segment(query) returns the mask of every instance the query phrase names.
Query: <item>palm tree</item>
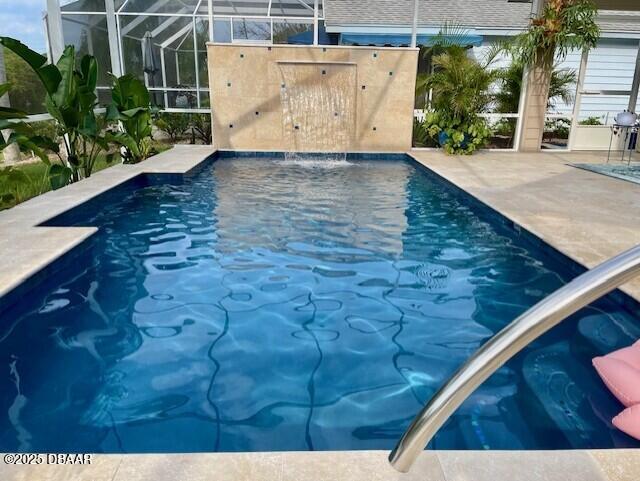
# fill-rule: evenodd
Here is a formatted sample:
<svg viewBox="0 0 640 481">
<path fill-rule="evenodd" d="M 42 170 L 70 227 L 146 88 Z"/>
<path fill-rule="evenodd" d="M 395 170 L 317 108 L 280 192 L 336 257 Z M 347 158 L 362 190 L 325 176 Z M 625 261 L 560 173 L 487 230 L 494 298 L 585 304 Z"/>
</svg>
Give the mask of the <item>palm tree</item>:
<svg viewBox="0 0 640 481">
<path fill-rule="evenodd" d="M 514 56 L 528 68 L 527 82 L 532 91 L 536 91 L 539 95 L 527 97 L 522 120 L 523 128 L 538 133 L 537 138 L 527 135 L 520 147 L 526 150 L 538 150 L 543 136 L 545 115 L 547 104 L 538 101 L 539 96 L 549 95 L 554 65 L 566 58 L 569 51 L 587 51 L 595 47 L 601 31 L 596 22 L 598 10 L 595 4 L 590 0 L 546 0 L 539 15 L 532 20 L 528 29 L 514 39 Z"/>
<path fill-rule="evenodd" d="M 470 34 L 469 30 L 461 26 L 445 22 L 441 27 L 436 35 L 429 39 L 428 43 L 420 47 L 420 55 L 424 60 L 424 70 L 417 75 L 416 92 L 417 104 L 421 106 L 429 103 L 429 89 L 427 86 L 427 80 L 434 72 L 435 67 L 434 63 L 434 59 L 454 49 L 468 48 L 466 45 Z"/>
<path fill-rule="evenodd" d="M 491 60 L 480 62 L 468 56 L 465 47 L 457 46 L 449 46 L 445 52 L 433 57 L 433 72 L 422 80 L 424 90 L 430 92 L 431 98 L 428 104 L 428 112 L 423 126 L 427 131 L 429 137 L 437 141 L 447 153 L 470 154 L 485 144 L 491 133 L 486 121 L 478 115 L 488 109 L 493 100 L 492 86 L 498 78 L 499 70 L 489 68 Z"/>
<path fill-rule="evenodd" d="M 2 152 L 5 162 L 10 163 L 14 163 L 21 160 L 20 149 L 16 143 L 12 143 L 7 145 Z M 0 45 L 0 85 L 1 85 L 6 83 L 6 73 L 4 59 L 4 47 Z M 10 108 L 10 102 L 8 93 L 0 97 L 0 107 Z M 11 130 L 3 130 L 0 134 L 4 136 L 7 141 L 11 133 Z"/>
<path fill-rule="evenodd" d="M 456 46 L 450 46 L 445 53 L 439 54 L 433 58 L 434 72 L 422 80 L 424 88 L 432 91 L 432 99 L 430 107 L 435 110 L 451 112 L 454 116 L 459 117 L 473 116 L 486 111 L 492 100 L 491 86 L 499 77 L 499 70 L 489 68 L 491 59 L 481 63 L 468 56 L 464 47 Z"/>
<path fill-rule="evenodd" d="M 514 60 L 509 67 L 503 69 L 500 73 L 498 82 L 499 86 L 499 90 L 495 95 L 497 113 L 514 113 L 518 112 L 520 96 L 524 71 L 524 63 Z M 551 76 L 547 107 L 548 109 L 555 108 L 558 102 L 561 101 L 566 104 L 572 104 L 574 97 L 575 86 L 577 82 L 577 76 L 574 70 L 566 69 L 561 69 L 554 67 Z"/>
</svg>

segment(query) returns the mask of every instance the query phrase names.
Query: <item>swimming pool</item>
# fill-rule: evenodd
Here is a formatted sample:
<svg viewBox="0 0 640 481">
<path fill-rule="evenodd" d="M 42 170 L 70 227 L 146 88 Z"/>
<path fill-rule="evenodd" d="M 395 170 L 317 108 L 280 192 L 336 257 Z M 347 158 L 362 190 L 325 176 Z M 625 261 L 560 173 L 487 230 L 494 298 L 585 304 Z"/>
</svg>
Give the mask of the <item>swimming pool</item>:
<svg viewBox="0 0 640 481">
<path fill-rule="evenodd" d="M 416 164 L 404 158 L 336 162 L 289 161 L 247 157 L 217 159 L 188 176 L 143 176 L 49 222 L 56 225 L 95 225 L 101 229 L 90 241 L 64 258 L 59 270 L 21 296 L 20 301 L 0 315 L 0 450 L 51 452 L 168 452 L 391 449 L 416 413 L 462 362 L 499 329 L 575 275 L 575 268 Z M 640 322 L 610 297 L 580 312 L 530 346 L 487 381 L 454 415 L 431 443 L 436 449 L 536 449 L 630 447 L 639 444 L 611 427 L 608 420 L 623 409 L 605 389 L 590 366 L 591 357 L 630 343 L 640 336 Z"/>
</svg>

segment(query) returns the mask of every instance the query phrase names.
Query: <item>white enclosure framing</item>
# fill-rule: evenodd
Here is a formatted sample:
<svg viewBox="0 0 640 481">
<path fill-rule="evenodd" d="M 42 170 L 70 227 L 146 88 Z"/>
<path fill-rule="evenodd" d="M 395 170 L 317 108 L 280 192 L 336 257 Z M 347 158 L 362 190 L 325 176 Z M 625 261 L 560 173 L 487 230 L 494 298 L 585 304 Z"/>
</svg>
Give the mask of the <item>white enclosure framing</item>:
<svg viewBox="0 0 640 481">
<path fill-rule="evenodd" d="M 104 104 L 109 102 L 109 75 L 133 74 L 145 82 L 153 96 L 154 103 L 163 110 L 179 112 L 209 112 L 209 84 L 206 48 L 207 41 L 261 44 L 300 43 L 317 45 L 328 37 L 324 33 L 324 0 L 46 0 L 47 12 L 44 17 L 44 28 L 48 39 L 47 52 L 52 60 L 58 59 L 65 45 L 75 44 L 79 57 L 88 52 L 97 58 L 100 69 L 98 84 L 99 101 Z M 628 105 L 628 110 L 638 110 L 638 91 L 640 87 L 640 52 L 637 33 L 623 33 L 609 38 L 607 42 L 636 42 L 632 58 L 623 57 L 620 50 L 608 55 L 605 41 L 603 48 L 581 56 L 576 52 L 576 62 L 567 66 L 578 73 L 575 102 L 548 113 L 547 120 L 563 122 L 570 130 L 567 148 L 571 150 L 584 148 L 576 139 L 585 137 L 575 133 L 586 132 L 583 121 L 594 118 L 593 109 L 601 105 L 606 111 L 596 112 L 604 125 L 590 127 L 592 133 L 600 135 L 612 123 L 616 113 Z M 492 125 L 512 128 L 514 136 L 510 145 L 517 145 L 521 111 L 498 115 L 492 112 L 485 115 Z M 608 71 L 620 72 L 620 67 L 613 64 L 621 59 L 628 65 L 635 65 L 634 78 L 610 78 L 602 74 L 600 65 L 607 64 Z M 419 1 L 408 2 L 413 9 L 411 29 L 411 45 L 417 45 Z M 618 17 L 607 11 L 600 17 L 612 22 Z M 532 3 L 533 14 L 541 3 L 536 0 Z M 637 23 L 640 31 L 640 16 L 628 17 Z M 375 25 L 370 27 L 373 34 L 377 30 Z"/>
<path fill-rule="evenodd" d="M 48 55 L 55 60 L 60 56 L 65 45 L 74 44 L 79 56 L 89 52 L 97 58 L 100 69 L 98 88 L 100 98 L 107 95 L 110 73 L 115 75 L 132 74 L 144 80 L 158 106 L 167 111 L 193 111 L 208 112 L 209 98 L 206 47 L 208 41 L 236 43 L 267 44 L 291 43 L 318 44 L 324 20 L 324 0 L 52 0 L 48 0 L 44 22 L 48 43 Z"/>
</svg>

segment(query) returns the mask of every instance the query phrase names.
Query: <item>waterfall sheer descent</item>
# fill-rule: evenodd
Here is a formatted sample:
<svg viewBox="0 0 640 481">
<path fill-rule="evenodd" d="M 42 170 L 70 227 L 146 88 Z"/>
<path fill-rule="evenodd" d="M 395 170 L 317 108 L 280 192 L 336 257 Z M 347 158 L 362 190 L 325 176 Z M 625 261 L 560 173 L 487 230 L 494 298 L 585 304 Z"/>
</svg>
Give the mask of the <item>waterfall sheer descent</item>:
<svg viewBox="0 0 640 481">
<path fill-rule="evenodd" d="M 281 76 L 280 96 L 283 114 L 283 129 L 286 142 L 286 160 L 310 160 L 308 156 L 300 153 L 322 153 L 322 160 L 337 161 L 346 161 L 346 151 L 351 150 L 354 143 L 356 122 L 356 69 L 354 65 L 347 64 L 323 63 L 282 62 L 278 64 Z M 313 160 L 319 160 L 316 155 Z"/>
</svg>

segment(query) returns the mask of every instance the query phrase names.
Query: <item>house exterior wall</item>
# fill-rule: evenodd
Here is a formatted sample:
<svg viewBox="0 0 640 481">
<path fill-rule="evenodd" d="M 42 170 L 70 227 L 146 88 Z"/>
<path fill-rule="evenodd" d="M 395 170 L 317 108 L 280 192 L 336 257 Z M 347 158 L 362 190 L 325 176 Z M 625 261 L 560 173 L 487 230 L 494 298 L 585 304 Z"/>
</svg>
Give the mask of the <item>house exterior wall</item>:
<svg viewBox="0 0 640 481">
<path fill-rule="evenodd" d="M 608 90 L 627 91 L 631 89 L 640 38 L 636 40 L 624 39 L 602 39 L 590 53 L 585 76 L 585 90 L 592 91 Z M 628 104 L 628 96 L 622 95 L 584 95 L 582 99 L 579 119 L 583 120 L 590 117 L 598 117 L 603 123 L 607 122 L 611 124 L 616 113 L 625 110 Z M 578 72 L 580 67 L 581 52 L 568 52 L 566 59 L 558 65 L 558 69 L 569 69 Z M 504 37 L 487 37 L 481 46 L 472 48 L 474 57 L 480 60 L 485 57 L 497 39 L 504 39 Z M 573 109 L 573 104 L 565 104 L 559 99 L 551 112 L 571 116 Z M 494 68 L 506 68 L 509 64 L 509 60 L 503 56 L 499 56 L 493 64 Z M 637 109 L 640 109 L 640 101 Z"/>
<path fill-rule="evenodd" d="M 584 90 L 589 91 L 607 90 L 612 91 L 630 91 L 633 80 L 636 58 L 638 52 L 639 40 L 611 39 L 600 40 L 597 47 L 590 51 L 585 76 Z M 586 95 L 581 98 L 580 121 L 590 117 L 599 117 L 603 123 L 607 122 L 611 125 L 614 115 L 628 108 L 629 95 Z M 578 71 L 580 63 L 580 52 L 571 52 L 560 66 L 562 68 L 569 68 Z M 557 110 L 561 113 L 570 114 L 573 107 L 559 103 Z"/>
<path fill-rule="evenodd" d="M 613 124 L 616 114 L 628 108 L 629 94 L 607 95 L 597 94 L 601 91 L 629 92 L 632 88 L 636 60 L 640 39 L 616 38 L 603 38 L 589 54 L 585 75 L 584 88 L 587 94 L 582 95 L 578 115 L 578 122 L 591 118 L 596 118 L 603 124 L 599 126 L 587 125 L 577 125 L 572 133 L 571 150 L 608 150 L 610 142 L 612 149 L 616 150 L 622 147 L 621 138 L 615 137 L 611 140 L 611 131 L 609 126 Z M 550 120 L 549 114 L 564 115 L 568 119 L 573 115 L 574 102 L 566 103 L 557 98 L 554 106 L 546 111 L 546 120 Z M 581 53 L 572 51 L 556 68 L 567 69 L 578 73 L 580 68 Z M 473 56 L 481 61 L 485 57 L 499 37 L 486 37 L 482 45 L 473 48 Z M 532 115 L 537 118 L 541 112 L 537 110 L 533 114 L 529 110 L 527 119 L 523 119 L 523 133 L 526 129 L 531 136 Z M 507 68 L 510 60 L 501 55 L 493 64 L 494 68 Z M 528 142 L 523 136 L 520 143 L 520 147 L 527 150 L 532 150 L 534 145 L 524 145 Z M 538 99 L 528 99 L 529 105 L 535 104 Z M 538 133 L 529 141 L 535 144 Z M 640 101 L 635 109 L 640 111 Z"/>
<path fill-rule="evenodd" d="M 281 92 L 283 82 L 279 64 L 323 65 L 350 66 L 355 70 L 354 92 L 355 124 L 353 139 L 347 147 L 351 151 L 408 151 L 411 147 L 412 137 L 414 97 L 418 50 L 407 48 L 353 47 L 332 46 L 250 45 L 208 44 L 208 54 L 214 143 L 218 149 L 251 150 L 311 150 L 303 144 L 291 145 L 291 132 L 286 132 Z M 331 83 L 330 75 L 321 81 Z"/>
</svg>

